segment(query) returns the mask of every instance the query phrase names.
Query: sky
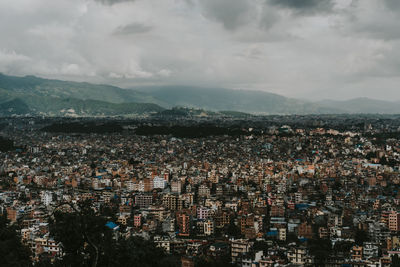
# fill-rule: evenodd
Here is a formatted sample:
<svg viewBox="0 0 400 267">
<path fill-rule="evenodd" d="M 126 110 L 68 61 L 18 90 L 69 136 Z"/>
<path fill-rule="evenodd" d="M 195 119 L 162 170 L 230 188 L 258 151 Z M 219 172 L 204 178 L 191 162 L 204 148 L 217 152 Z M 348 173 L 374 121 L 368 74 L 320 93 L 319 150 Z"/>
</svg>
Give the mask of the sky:
<svg viewBox="0 0 400 267">
<path fill-rule="evenodd" d="M 0 72 L 11 75 L 34 75 L 49 78 L 111 84 L 128 88 L 140 85 L 185 85 L 266 91 L 306 100 L 333 99 L 348 99 L 358 97 L 366 97 L 388 100 L 400 100 L 400 0 L 395 0 L 0 0 Z"/>
</svg>

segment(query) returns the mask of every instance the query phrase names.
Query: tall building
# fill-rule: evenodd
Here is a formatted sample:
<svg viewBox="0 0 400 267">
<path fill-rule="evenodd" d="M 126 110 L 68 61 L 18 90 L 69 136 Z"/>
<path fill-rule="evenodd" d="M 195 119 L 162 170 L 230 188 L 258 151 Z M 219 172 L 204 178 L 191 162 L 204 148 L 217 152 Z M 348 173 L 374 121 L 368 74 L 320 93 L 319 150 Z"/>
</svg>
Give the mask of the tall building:
<svg viewBox="0 0 400 267">
<path fill-rule="evenodd" d="M 214 234 L 214 221 L 210 219 L 207 219 L 204 223 L 204 234 L 209 236 Z"/>
<path fill-rule="evenodd" d="M 392 231 L 396 232 L 400 231 L 400 213 L 395 211 L 392 211 L 389 215 L 389 224 L 388 222 L 389 230 Z"/>
<path fill-rule="evenodd" d="M 190 232 L 190 216 L 186 214 L 183 212 L 178 212 L 176 216 L 177 225 L 179 230 L 179 234 L 177 235 L 184 236 L 189 236 Z"/>
</svg>

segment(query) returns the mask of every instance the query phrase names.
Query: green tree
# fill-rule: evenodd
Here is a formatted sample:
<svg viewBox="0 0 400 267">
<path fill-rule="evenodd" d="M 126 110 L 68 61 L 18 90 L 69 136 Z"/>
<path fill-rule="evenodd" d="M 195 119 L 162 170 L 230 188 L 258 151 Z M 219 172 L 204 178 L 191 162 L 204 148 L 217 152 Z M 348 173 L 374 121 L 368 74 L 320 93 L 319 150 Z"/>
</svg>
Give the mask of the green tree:
<svg viewBox="0 0 400 267">
<path fill-rule="evenodd" d="M 392 266 L 395 267 L 400 267 L 400 257 L 398 255 L 394 255 L 392 259 Z"/>
<path fill-rule="evenodd" d="M 6 214 L 1 214 L 0 217 L 0 266 L 17 266 L 15 267 L 24 266 L 30 266 L 30 253 L 29 249 L 22 244 L 20 236 L 17 234 L 17 230 L 15 226 L 9 226 Z"/>
<path fill-rule="evenodd" d="M 106 227 L 107 220 L 105 217 L 95 213 L 91 206 L 91 202 L 86 202 L 80 203 L 78 207 L 73 207 L 74 212 L 66 213 L 58 211 L 54 212 L 54 219 L 50 220 L 50 232 L 53 237 L 62 244 L 62 249 L 65 254 L 61 260 L 53 266 L 134 266 L 146 267 L 155 266 L 170 267 L 178 265 L 175 258 L 171 256 L 167 256 L 162 249 L 156 247 L 154 243 L 143 239 L 139 237 L 132 237 L 125 239 L 112 230 Z M 114 234 L 119 238 L 114 238 Z"/>
<path fill-rule="evenodd" d="M 230 221 L 229 225 L 224 228 L 226 228 L 225 232 L 231 237 L 235 237 L 237 238 L 241 236 L 241 231 L 239 227 L 234 223 L 234 219 L 232 218 Z"/>
<path fill-rule="evenodd" d="M 176 259 L 172 257 L 168 257 L 161 248 L 156 247 L 154 243 L 139 237 L 133 236 L 125 240 L 125 239 L 119 240 L 113 252 L 108 263 L 108 266 L 116 266 L 149 267 L 155 266 L 170 267 L 177 265 Z"/>
<path fill-rule="evenodd" d="M 369 240 L 369 238 L 366 232 L 366 231 L 359 229 L 357 229 L 355 233 L 355 243 L 360 246 L 362 246 L 364 242 L 368 242 Z"/>
<path fill-rule="evenodd" d="M 91 207 L 89 201 L 79 203 L 79 207 L 73 207 L 74 212 L 68 213 L 57 211 L 54 214 L 54 219 L 50 219 L 50 233 L 57 241 L 61 242 L 64 255 L 61 262 L 64 266 L 98 266 L 98 262 L 108 258 L 105 252 L 112 246 L 112 231 L 106 227 L 106 219 L 100 216 L 97 216 Z"/>
<path fill-rule="evenodd" d="M 331 243 L 330 240 L 324 239 L 310 239 L 307 244 L 309 248 L 310 252 L 310 254 L 314 256 L 315 258 L 315 263 L 321 266 L 323 266 L 326 259 L 329 255 L 332 249 Z"/>
</svg>

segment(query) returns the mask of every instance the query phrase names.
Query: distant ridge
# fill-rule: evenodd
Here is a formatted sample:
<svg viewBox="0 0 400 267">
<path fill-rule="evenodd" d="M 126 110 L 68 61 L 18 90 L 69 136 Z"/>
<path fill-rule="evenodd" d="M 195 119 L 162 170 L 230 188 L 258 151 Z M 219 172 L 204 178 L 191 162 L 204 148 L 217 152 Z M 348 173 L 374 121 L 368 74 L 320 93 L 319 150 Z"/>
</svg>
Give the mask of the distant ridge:
<svg viewBox="0 0 400 267">
<path fill-rule="evenodd" d="M 396 114 L 400 114 L 400 102 L 394 102 L 379 100 L 372 99 L 364 97 L 342 101 L 326 100 L 316 102 L 321 106 L 329 107 L 333 107 L 337 108 L 341 110 L 345 113 L 361 113 Z"/>
<path fill-rule="evenodd" d="M 0 115 L 4 116 L 29 114 L 34 115 L 61 116 L 106 116 L 129 115 L 140 115 L 148 113 L 156 113 L 165 109 L 154 103 L 154 99 L 146 99 L 149 97 L 141 93 L 112 86 L 44 79 L 33 76 L 17 77 L 0 74 Z"/>
<path fill-rule="evenodd" d="M 181 106 L 196 108 L 200 108 L 214 111 L 227 110 L 234 111 L 257 114 L 303 114 L 330 113 L 341 112 L 333 108 L 326 108 L 312 103 L 286 97 L 276 94 L 260 91 L 235 90 L 220 88 L 208 88 L 185 86 L 155 86 L 153 87 L 137 87 L 133 89 L 150 95 L 161 102 L 166 103 L 166 107 Z"/>
<path fill-rule="evenodd" d="M 276 94 L 260 91 L 235 90 L 220 88 L 207 88 L 188 86 L 144 86 L 131 89 L 125 89 L 109 85 L 46 79 L 33 76 L 18 77 L 5 75 L 0 73 L 0 115 L 4 116 L 29 114 L 34 115 L 64 116 L 105 116 L 155 114 L 173 114 L 177 111 L 162 111 L 177 106 L 204 110 L 208 110 L 207 115 L 216 112 L 221 115 L 237 117 L 245 117 L 249 114 L 335 114 L 354 113 L 400 114 L 400 103 L 366 98 L 357 98 L 345 101 L 324 100 L 317 102 L 310 102 L 286 97 Z"/>
</svg>

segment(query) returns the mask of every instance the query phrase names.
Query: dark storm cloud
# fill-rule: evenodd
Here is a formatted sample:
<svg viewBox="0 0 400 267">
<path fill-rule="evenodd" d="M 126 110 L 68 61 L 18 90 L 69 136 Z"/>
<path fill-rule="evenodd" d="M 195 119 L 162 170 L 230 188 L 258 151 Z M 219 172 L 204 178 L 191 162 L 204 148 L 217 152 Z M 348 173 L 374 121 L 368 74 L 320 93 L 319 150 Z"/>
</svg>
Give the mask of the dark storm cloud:
<svg viewBox="0 0 400 267">
<path fill-rule="evenodd" d="M 333 6 L 333 1 L 331 0 L 269 0 L 269 2 L 273 5 L 291 9 L 295 11 L 295 12 L 304 13 L 324 12 L 328 12 L 332 10 Z"/>
<path fill-rule="evenodd" d="M 151 31 L 153 27 L 149 25 L 138 23 L 134 22 L 136 23 L 133 23 L 118 27 L 114 32 L 114 34 L 121 35 L 137 34 L 150 32 Z"/>
<path fill-rule="evenodd" d="M 398 0 L 385 0 L 385 3 L 389 8 L 394 9 L 398 9 L 400 12 L 400 1 Z"/>
<path fill-rule="evenodd" d="M 127 2 L 132 2 L 136 0 L 94 0 L 96 1 L 106 5 L 113 5 L 118 3 Z"/>
<path fill-rule="evenodd" d="M 252 4 L 247 0 L 203 0 L 199 2 L 203 9 L 203 14 L 207 17 L 215 20 L 223 24 L 224 28 L 228 30 L 234 30 L 247 23 L 251 20 L 252 16 Z"/>
</svg>

